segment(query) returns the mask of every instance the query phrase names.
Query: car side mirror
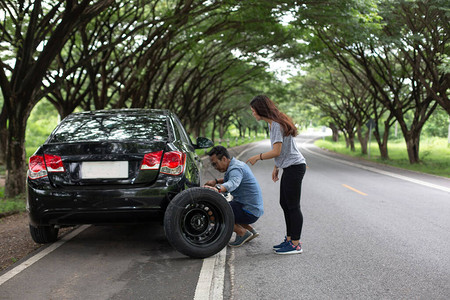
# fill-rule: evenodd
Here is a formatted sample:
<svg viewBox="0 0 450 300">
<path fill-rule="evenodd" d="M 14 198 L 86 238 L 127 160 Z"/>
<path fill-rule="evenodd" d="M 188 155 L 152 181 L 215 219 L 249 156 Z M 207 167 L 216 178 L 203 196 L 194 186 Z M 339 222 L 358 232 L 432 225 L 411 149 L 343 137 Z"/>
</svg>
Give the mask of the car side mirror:
<svg viewBox="0 0 450 300">
<path fill-rule="evenodd" d="M 197 144 L 195 146 L 196 149 L 200 149 L 213 147 L 214 145 L 214 144 L 210 139 L 202 137 L 198 137 L 196 141 Z"/>
</svg>

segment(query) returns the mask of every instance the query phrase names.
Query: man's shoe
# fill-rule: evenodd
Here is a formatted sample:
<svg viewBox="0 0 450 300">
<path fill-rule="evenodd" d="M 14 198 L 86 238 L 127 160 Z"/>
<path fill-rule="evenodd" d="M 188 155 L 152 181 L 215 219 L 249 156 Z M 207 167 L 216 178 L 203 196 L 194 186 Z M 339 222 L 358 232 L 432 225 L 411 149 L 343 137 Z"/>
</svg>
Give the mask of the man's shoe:
<svg viewBox="0 0 450 300">
<path fill-rule="evenodd" d="M 277 245 L 274 245 L 273 248 L 275 250 L 277 250 L 284 247 L 285 246 L 290 242 L 286 240 L 288 239 L 285 237 L 284 241 Z"/>
<path fill-rule="evenodd" d="M 242 245 L 246 242 L 250 240 L 252 238 L 253 234 L 249 231 L 247 230 L 245 234 L 242 236 L 240 236 L 236 235 L 236 238 L 234 242 L 230 242 L 228 245 L 231 247 L 238 247 Z"/>
<path fill-rule="evenodd" d="M 291 242 L 293 241 L 289 241 L 284 247 L 280 248 L 275 251 L 276 254 L 299 254 L 303 252 L 300 243 L 297 245 L 295 245 Z"/>
<path fill-rule="evenodd" d="M 259 233 L 253 228 L 251 231 L 252 235 L 251 238 L 246 242 L 250 241 L 259 236 Z"/>
</svg>

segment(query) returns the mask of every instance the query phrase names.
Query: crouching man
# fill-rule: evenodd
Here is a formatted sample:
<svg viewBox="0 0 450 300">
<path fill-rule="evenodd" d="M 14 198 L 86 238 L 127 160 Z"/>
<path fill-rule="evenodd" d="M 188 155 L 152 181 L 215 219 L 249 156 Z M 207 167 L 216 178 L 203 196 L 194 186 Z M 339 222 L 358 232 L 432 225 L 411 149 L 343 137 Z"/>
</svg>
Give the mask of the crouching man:
<svg viewBox="0 0 450 300">
<path fill-rule="evenodd" d="M 207 181 L 204 186 L 214 188 L 219 192 L 230 192 L 234 199 L 229 203 L 233 211 L 235 220 L 234 231 L 236 234 L 236 240 L 228 244 L 232 247 L 238 247 L 258 236 L 258 232 L 250 225 L 256 222 L 263 214 L 263 202 L 261 189 L 249 166 L 245 163 L 234 158 L 231 158 L 229 153 L 225 147 L 221 146 L 216 146 L 208 152 L 212 166 L 220 172 L 225 173 L 224 178 Z"/>
</svg>

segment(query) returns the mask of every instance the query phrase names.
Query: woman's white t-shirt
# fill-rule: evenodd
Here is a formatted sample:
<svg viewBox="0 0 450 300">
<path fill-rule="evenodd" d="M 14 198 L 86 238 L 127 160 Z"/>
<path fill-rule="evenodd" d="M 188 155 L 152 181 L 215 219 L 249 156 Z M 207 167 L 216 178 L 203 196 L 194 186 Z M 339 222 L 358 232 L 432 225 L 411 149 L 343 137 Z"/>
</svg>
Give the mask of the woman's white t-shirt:
<svg viewBox="0 0 450 300">
<path fill-rule="evenodd" d="M 285 168 L 294 165 L 303 164 L 307 164 L 305 159 L 297 147 L 295 142 L 295 138 L 291 135 L 283 136 L 283 130 L 279 123 L 272 121 L 270 128 L 270 137 L 272 149 L 274 144 L 280 142 L 282 143 L 282 147 L 281 152 L 279 156 L 274 158 L 276 166 L 280 168 Z"/>
</svg>

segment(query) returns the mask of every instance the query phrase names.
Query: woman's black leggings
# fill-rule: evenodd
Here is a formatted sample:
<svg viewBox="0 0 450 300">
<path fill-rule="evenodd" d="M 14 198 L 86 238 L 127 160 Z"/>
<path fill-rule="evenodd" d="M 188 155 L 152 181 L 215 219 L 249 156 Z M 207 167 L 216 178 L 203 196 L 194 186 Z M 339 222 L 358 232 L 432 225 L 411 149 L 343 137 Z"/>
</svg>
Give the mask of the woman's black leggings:
<svg viewBox="0 0 450 300">
<path fill-rule="evenodd" d="M 306 171 L 306 164 L 301 164 L 299 165 L 293 165 L 283 169 L 280 186 L 280 204 L 283 210 L 285 218 L 287 232 L 286 235 L 291 237 L 292 240 L 300 240 L 303 222 L 303 217 L 300 206 L 301 189 L 302 181 Z"/>
</svg>

